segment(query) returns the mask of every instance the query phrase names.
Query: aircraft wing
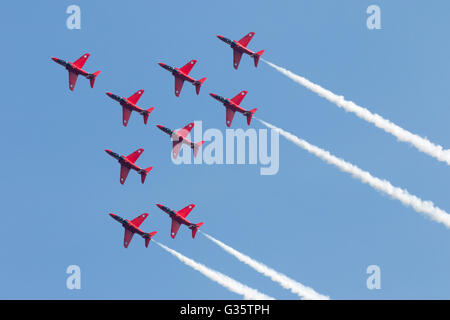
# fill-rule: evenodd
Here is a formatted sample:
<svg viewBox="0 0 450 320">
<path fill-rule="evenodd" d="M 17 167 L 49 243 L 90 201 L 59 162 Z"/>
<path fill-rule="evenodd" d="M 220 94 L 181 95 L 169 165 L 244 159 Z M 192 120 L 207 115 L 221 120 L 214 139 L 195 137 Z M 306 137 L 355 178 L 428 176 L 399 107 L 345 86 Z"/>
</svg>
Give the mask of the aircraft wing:
<svg viewBox="0 0 450 320">
<path fill-rule="evenodd" d="M 230 100 L 232 101 L 238 105 L 242 102 L 245 97 L 247 93 L 247 91 L 243 90 L 245 91 L 243 91 L 238 94 L 233 98 Z"/>
<path fill-rule="evenodd" d="M 188 124 L 182 129 L 181 129 L 178 131 L 177 132 L 181 137 L 185 138 L 190 132 L 194 126 L 194 122 L 192 122 Z"/>
<path fill-rule="evenodd" d="M 173 141 L 173 151 L 172 149 L 173 158 L 175 159 L 177 158 L 182 146 L 182 141 Z"/>
<path fill-rule="evenodd" d="M 178 97 L 180 94 L 184 83 L 184 79 L 183 79 L 179 77 L 175 76 L 175 95 Z"/>
<path fill-rule="evenodd" d="M 123 115 L 123 125 L 126 126 L 127 126 L 129 120 L 132 112 L 132 110 L 126 107 L 122 107 Z"/>
<path fill-rule="evenodd" d="M 178 211 L 178 214 L 184 218 L 186 218 L 193 209 L 196 206 L 193 204 L 189 204 L 189 205 L 182 209 Z"/>
<path fill-rule="evenodd" d="M 80 68 L 83 68 L 84 65 L 88 58 L 89 58 L 90 54 L 88 53 L 85 54 L 73 63 L 75 65 Z"/>
<path fill-rule="evenodd" d="M 242 52 L 238 50 L 234 49 L 233 50 L 233 64 L 235 69 L 238 69 L 239 64 L 242 56 Z"/>
<path fill-rule="evenodd" d="M 135 163 L 142 153 L 143 153 L 144 149 L 142 148 L 141 148 L 137 150 L 126 157 L 127 159 L 133 163 Z"/>
<path fill-rule="evenodd" d="M 127 99 L 130 103 L 135 104 L 137 103 L 144 92 L 144 91 L 145 90 L 141 89 L 139 90 L 131 96 L 128 98 Z"/>
<path fill-rule="evenodd" d="M 182 67 L 179 70 L 183 72 L 184 74 L 188 75 L 197 61 L 196 60 L 192 60 L 190 61 Z"/>
<path fill-rule="evenodd" d="M 70 71 L 69 72 L 69 88 L 72 92 L 74 90 L 76 82 L 77 82 L 78 74 L 74 73 Z"/>
<path fill-rule="evenodd" d="M 254 32 L 250 32 L 237 42 L 240 44 L 245 47 L 247 47 L 247 46 L 253 37 L 255 33 Z"/>
<path fill-rule="evenodd" d="M 131 219 L 131 223 L 132 223 L 137 227 L 139 227 L 148 216 L 148 213 L 144 213 L 140 215 L 132 220 Z"/>
<path fill-rule="evenodd" d="M 134 233 L 126 229 L 125 228 L 124 241 L 124 247 L 127 248 L 132 239 L 134 235 Z"/>
<path fill-rule="evenodd" d="M 233 120 L 235 114 L 235 110 L 234 110 L 230 108 L 226 108 L 226 124 L 229 128 Z"/>
<path fill-rule="evenodd" d="M 120 179 L 120 183 L 123 184 L 124 184 L 127 178 L 128 174 L 130 170 L 130 168 L 126 166 L 121 165 Z"/>
<path fill-rule="evenodd" d="M 175 238 L 176 235 L 180 227 L 180 223 L 173 219 L 172 218 L 171 233 L 171 237 L 174 238 Z"/>
</svg>

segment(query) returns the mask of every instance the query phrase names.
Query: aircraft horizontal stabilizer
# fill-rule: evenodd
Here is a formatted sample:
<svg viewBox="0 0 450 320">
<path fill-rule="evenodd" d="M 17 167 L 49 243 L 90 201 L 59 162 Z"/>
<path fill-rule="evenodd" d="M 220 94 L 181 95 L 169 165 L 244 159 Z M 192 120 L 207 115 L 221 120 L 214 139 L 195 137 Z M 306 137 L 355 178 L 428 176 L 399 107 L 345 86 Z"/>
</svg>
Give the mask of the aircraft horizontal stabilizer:
<svg viewBox="0 0 450 320">
<path fill-rule="evenodd" d="M 100 73 L 100 71 L 97 71 L 95 72 L 89 76 L 90 81 L 90 85 L 92 89 L 94 87 L 94 85 L 96 78 Z"/>
<path fill-rule="evenodd" d="M 147 124 L 148 118 L 150 114 L 150 113 L 156 108 L 152 107 L 146 110 L 145 111 L 143 114 L 144 122 L 144 124 Z"/>
<path fill-rule="evenodd" d="M 206 77 L 199 80 L 194 83 L 196 88 L 196 90 L 197 96 L 199 94 L 201 86 L 204 82 L 205 82 L 206 78 Z"/>
<path fill-rule="evenodd" d="M 203 145 L 205 141 L 201 141 L 199 142 L 194 144 L 193 148 L 194 154 L 194 159 L 197 156 L 199 148 Z"/>
<path fill-rule="evenodd" d="M 252 117 L 257 110 L 257 108 L 253 109 L 247 112 L 246 117 L 247 115 L 247 124 L 250 125 Z"/>
<path fill-rule="evenodd" d="M 192 227 L 192 238 L 194 239 L 198 230 L 198 229 L 205 223 L 201 222 L 197 224 L 194 224 L 196 225 Z"/>
<path fill-rule="evenodd" d="M 264 52 L 264 50 L 262 50 L 258 52 L 253 55 L 255 67 L 259 66 L 258 65 L 259 60 L 261 56 Z"/>
<path fill-rule="evenodd" d="M 147 174 L 151 171 L 153 167 L 149 167 L 140 171 L 141 176 L 141 180 L 142 184 L 144 184 Z"/>
<path fill-rule="evenodd" d="M 148 247 L 148 245 L 151 239 L 157 232 L 158 231 L 153 231 L 155 232 L 148 233 L 144 236 L 145 240 L 145 247 Z"/>
</svg>

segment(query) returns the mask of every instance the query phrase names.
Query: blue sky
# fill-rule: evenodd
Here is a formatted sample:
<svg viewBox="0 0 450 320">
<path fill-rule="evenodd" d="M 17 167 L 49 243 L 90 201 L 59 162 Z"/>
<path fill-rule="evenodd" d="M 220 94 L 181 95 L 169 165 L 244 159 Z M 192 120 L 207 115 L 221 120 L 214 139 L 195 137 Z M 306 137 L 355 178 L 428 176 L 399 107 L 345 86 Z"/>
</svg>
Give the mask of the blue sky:
<svg viewBox="0 0 450 320">
<path fill-rule="evenodd" d="M 324 163 L 280 137 L 280 171 L 274 176 L 261 176 L 257 165 L 174 165 L 170 159 L 170 140 L 154 126 L 159 123 L 175 129 L 195 120 L 202 120 L 204 128 L 226 129 L 224 108 L 207 94 L 211 91 L 230 98 L 241 90 L 249 90 L 242 106 L 258 108 L 257 116 L 335 154 L 446 210 L 450 208 L 448 167 L 306 90 L 262 63 L 256 70 L 251 60 L 244 55 L 238 71 L 232 68 L 232 50 L 215 37 L 218 33 L 236 40 L 251 30 L 257 33 L 249 48 L 266 50 L 264 58 L 303 76 L 438 144 L 450 147 L 448 128 L 449 102 L 450 47 L 445 31 L 449 29 L 448 2 L 355 1 L 292 1 L 288 2 L 230 1 L 224 4 L 208 1 L 185 2 L 115 1 L 1 2 L 3 48 L 1 52 L 3 124 L 0 128 L 3 154 L 0 181 L 2 224 L 0 255 L 0 299 L 237 299 L 241 298 L 184 265 L 153 243 L 146 249 L 142 238 L 135 237 L 127 250 L 123 248 L 123 228 L 107 215 L 110 211 L 130 219 L 146 211 L 150 214 L 141 229 L 158 232 L 155 240 L 280 300 L 298 298 L 228 255 L 201 235 L 192 241 L 189 230 L 182 228 L 174 241 L 169 237 L 170 219 L 154 205 L 159 202 L 177 210 L 192 202 L 197 206 L 188 218 L 206 223 L 201 229 L 226 243 L 323 294 L 338 299 L 449 299 L 449 230 Z M 144 185 L 133 171 L 124 186 L 119 183 L 119 165 L 102 150 L 108 148 L 127 155 L 141 146 L 146 150 L 136 164 L 155 167 Z M 159 61 L 180 67 L 194 57 L 198 62 L 191 74 L 195 77 L 208 77 L 198 97 L 191 85 L 186 84 L 179 99 L 173 95 L 173 77 L 157 65 Z M 121 107 L 104 94 L 107 90 L 127 97 L 139 89 L 146 90 L 138 105 L 156 108 L 145 127 L 140 116 L 133 114 L 127 128 L 121 125 Z M 92 53 L 84 68 L 91 72 L 102 70 L 93 90 L 86 79 L 80 77 L 74 92 L 68 91 L 67 72 L 49 59 L 54 56 L 73 61 L 86 52 Z M 67 290 L 65 269 L 73 263 L 82 267 L 82 290 Z M 81 30 L 66 29 L 66 7 L 72 4 L 80 5 L 82 15 Z M 371 4 L 380 5 L 382 30 L 366 29 L 366 8 Z M 366 289 L 366 267 L 375 264 L 381 267 L 381 290 Z M 243 116 L 236 115 L 232 128 L 247 127 Z M 256 120 L 251 127 L 263 128 Z"/>
</svg>

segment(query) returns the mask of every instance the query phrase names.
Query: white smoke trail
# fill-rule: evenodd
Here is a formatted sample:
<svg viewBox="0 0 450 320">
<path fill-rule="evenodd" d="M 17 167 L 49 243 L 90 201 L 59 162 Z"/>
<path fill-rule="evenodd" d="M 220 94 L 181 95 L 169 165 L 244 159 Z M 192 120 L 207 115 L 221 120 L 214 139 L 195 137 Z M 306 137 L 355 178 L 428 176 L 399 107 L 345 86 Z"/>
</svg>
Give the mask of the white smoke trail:
<svg viewBox="0 0 450 320">
<path fill-rule="evenodd" d="M 415 211 L 424 213 L 434 220 L 443 224 L 447 227 L 450 227 L 450 216 L 446 211 L 434 206 L 433 202 L 429 201 L 424 201 L 416 196 L 410 194 L 407 190 L 396 187 L 386 180 L 382 180 L 371 175 L 369 172 L 362 170 L 356 166 L 343 160 L 316 146 L 310 144 L 306 141 L 297 137 L 292 134 L 274 126 L 260 119 L 257 119 L 267 127 L 277 131 L 288 140 L 305 150 L 315 155 L 324 161 L 337 167 L 341 170 L 350 174 L 362 182 L 368 184 L 375 189 L 380 191 L 403 203 L 404 205 L 412 207 Z"/>
<path fill-rule="evenodd" d="M 229 246 L 207 234 L 199 230 L 205 236 L 224 250 L 235 257 L 242 262 L 248 265 L 255 270 L 260 273 L 268 277 L 274 281 L 278 283 L 284 288 L 289 290 L 293 293 L 296 294 L 306 300 L 328 300 L 329 297 L 322 295 L 318 293 L 312 289 L 284 275 L 253 259 L 246 255 L 241 253 Z"/>
<path fill-rule="evenodd" d="M 226 288 L 232 292 L 243 296 L 247 300 L 274 300 L 274 298 L 268 296 L 233 279 L 217 271 L 211 269 L 181 254 L 174 250 L 169 248 L 159 242 L 152 240 L 157 244 L 171 254 L 187 265 L 198 271 L 206 277 L 216 282 L 222 286 Z"/>
<path fill-rule="evenodd" d="M 446 149 L 439 145 L 433 143 L 427 139 L 412 133 L 404 129 L 392 122 L 378 115 L 371 112 L 367 109 L 357 105 L 354 102 L 345 100 L 343 96 L 339 96 L 328 90 L 310 81 L 305 78 L 261 58 L 264 62 L 297 83 L 314 92 L 324 98 L 349 112 L 356 114 L 360 118 L 371 123 L 396 137 L 398 140 L 409 143 L 419 150 L 435 158 L 440 161 L 445 162 L 450 166 L 450 150 Z"/>
</svg>

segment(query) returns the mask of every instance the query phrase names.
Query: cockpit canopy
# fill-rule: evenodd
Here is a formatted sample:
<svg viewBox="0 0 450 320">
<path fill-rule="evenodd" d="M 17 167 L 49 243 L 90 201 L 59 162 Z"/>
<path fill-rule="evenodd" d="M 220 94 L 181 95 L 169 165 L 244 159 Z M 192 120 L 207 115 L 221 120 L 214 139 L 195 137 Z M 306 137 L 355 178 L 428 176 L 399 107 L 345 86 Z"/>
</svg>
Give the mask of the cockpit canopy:
<svg viewBox="0 0 450 320">
<path fill-rule="evenodd" d="M 173 131 L 165 127 L 162 127 L 162 130 L 170 135 L 172 135 L 173 132 L 171 132 Z"/>
<path fill-rule="evenodd" d="M 221 102 L 226 103 L 228 102 L 228 99 L 226 99 L 220 96 L 217 96 L 217 97 Z"/>
<path fill-rule="evenodd" d="M 175 215 L 176 213 L 172 210 L 167 207 L 163 206 L 162 205 L 161 209 L 166 212 L 170 214 Z"/>
<path fill-rule="evenodd" d="M 111 97 L 115 100 L 121 103 L 125 103 L 126 102 L 125 99 L 124 99 L 121 97 L 117 95 L 113 94 L 111 94 Z"/>
</svg>

